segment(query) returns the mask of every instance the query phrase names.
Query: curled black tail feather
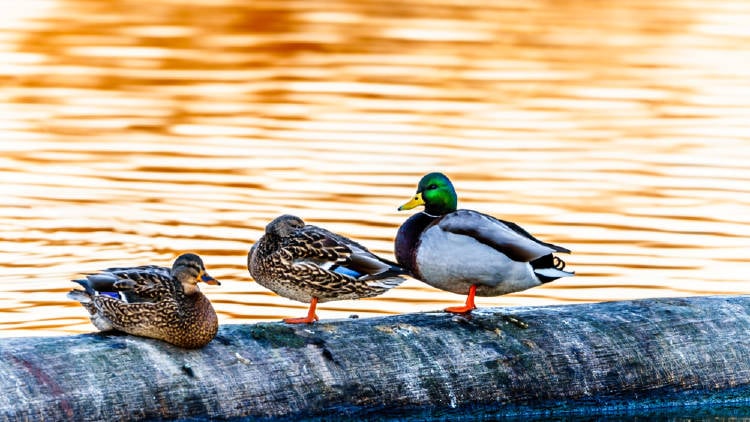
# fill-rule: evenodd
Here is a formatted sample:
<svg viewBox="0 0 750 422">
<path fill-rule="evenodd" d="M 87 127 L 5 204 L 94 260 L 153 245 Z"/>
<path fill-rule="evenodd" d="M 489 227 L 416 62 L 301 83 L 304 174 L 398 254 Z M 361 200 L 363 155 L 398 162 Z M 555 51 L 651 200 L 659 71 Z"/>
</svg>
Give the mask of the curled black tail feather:
<svg viewBox="0 0 750 422">
<path fill-rule="evenodd" d="M 530 262 L 530 264 L 534 270 L 554 269 L 563 272 L 557 276 L 546 275 L 536 271 L 535 274 L 542 283 L 547 283 L 567 275 L 573 275 L 572 272 L 563 271 L 566 265 L 564 261 L 560 258 L 551 254 L 547 254 Z"/>
<path fill-rule="evenodd" d="M 566 265 L 566 264 L 562 259 L 556 256 L 553 256 L 553 267 L 557 269 L 563 271 Z"/>
<path fill-rule="evenodd" d="M 530 261 L 530 265 L 531 265 L 533 269 L 553 268 L 557 268 L 555 264 L 555 259 L 563 261 L 551 254 L 547 255 L 543 256 L 534 260 Z"/>
</svg>

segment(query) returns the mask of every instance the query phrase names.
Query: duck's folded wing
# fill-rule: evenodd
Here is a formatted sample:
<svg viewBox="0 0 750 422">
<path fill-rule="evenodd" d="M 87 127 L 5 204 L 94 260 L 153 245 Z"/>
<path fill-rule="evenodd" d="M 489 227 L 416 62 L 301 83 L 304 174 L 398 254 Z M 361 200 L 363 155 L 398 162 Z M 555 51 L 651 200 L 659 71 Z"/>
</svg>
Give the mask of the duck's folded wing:
<svg viewBox="0 0 750 422">
<path fill-rule="evenodd" d="M 322 228 L 308 225 L 305 229 L 305 234 L 312 239 L 307 258 L 314 260 L 318 265 L 330 271 L 341 273 L 355 278 L 366 277 L 385 277 L 405 274 L 405 270 L 401 269 L 396 264 L 380 258 L 355 241 L 339 235 Z"/>
<path fill-rule="evenodd" d="M 459 210 L 445 216 L 439 220 L 437 224 L 440 229 L 447 232 L 471 237 L 481 243 L 491 247 L 516 261 L 523 262 L 528 262 L 555 252 L 570 253 L 567 249 L 551 244 L 540 241 L 519 226 L 514 223 L 503 221 L 487 215 L 471 210 Z"/>
<path fill-rule="evenodd" d="M 362 274 L 366 274 L 367 278 L 377 277 L 377 278 L 397 276 L 407 274 L 407 271 L 400 267 L 396 264 L 378 257 L 375 255 L 367 251 L 363 252 L 356 251 L 350 256 L 350 260 L 344 265 L 347 267 L 353 269 Z"/>
<path fill-rule="evenodd" d="M 127 267 L 115 267 L 102 270 L 102 272 L 107 272 L 115 274 L 140 273 L 155 273 L 165 277 L 169 277 L 171 272 L 172 271 L 168 268 L 156 265 L 143 265 L 145 266 Z"/>
<path fill-rule="evenodd" d="M 175 285 L 168 268 L 153 266 L 141 266 L 143 267 L 123 268 L 114 268 L 100 273 L 87 276 L 87 279 L 97 283 L 102 282 L 112 282 L 111 287 L 116 291 L 122 292 L 127 298 L 129 302 L 137 302 L 157 300 L 169 295 L 173 294 Z"/>
<path fill-rule="evenodd" d="M 342 263 L 346 261 L 351 253 L 350 249 L 336 238 L 336 236 L 326 230 L 313 226 L 306 226 L 303 230 L 299 230 L 294 236 L 285 239 L 280 249 L 291 255 L 295 261 L 307 261 L 318 264 L 333 263 Z"/>
</svg>

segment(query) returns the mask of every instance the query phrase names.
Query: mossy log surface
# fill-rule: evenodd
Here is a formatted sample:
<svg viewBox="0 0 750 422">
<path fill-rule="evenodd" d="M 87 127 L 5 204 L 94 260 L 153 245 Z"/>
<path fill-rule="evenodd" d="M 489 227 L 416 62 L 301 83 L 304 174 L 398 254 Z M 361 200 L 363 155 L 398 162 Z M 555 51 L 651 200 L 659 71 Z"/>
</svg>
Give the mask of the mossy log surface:
<svg viewBox="0 0 750 422">
<path fill-rule="evenodd" d="M 234 418 L 261 419 L 278 417 L 304 419 L 377 416 L 471 418 L 486 414 L 547 417 L 558 414 L 615 411 L 624 409 L 750 402 L 750 296 L 674 298 L 560 306 L 480 309 L 467 318 L 441 312 L 409 314 L 390 317 L 326 321 L 310 326 L 290 326 L 279 323 L 222 326 L 216 339 L 201 350 L 183 350 L 158 341 L 117 334 L 87 334 L 63 337 L 7 338 L 0 341 L 0 420 L 106 420 Z M 512 322 L 511 316 L 522 320 L 529 326 Z"/>
</svg>

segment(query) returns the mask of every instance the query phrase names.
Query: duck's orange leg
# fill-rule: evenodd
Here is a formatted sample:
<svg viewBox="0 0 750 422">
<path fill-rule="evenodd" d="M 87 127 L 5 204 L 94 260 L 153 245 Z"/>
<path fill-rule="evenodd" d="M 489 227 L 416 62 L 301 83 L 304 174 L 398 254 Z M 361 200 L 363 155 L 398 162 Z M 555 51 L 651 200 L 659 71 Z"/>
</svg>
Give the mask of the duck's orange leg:
<svg viewBox="0 0 750 422">
<path fill-rule="evenodd" d="M 289 318 L 283 319 L 283 322 L 290 324 L 311 324 L 319 320 L 318 316 L 316 314 L 316 308 L 318 300 L 318 297 L 313 297 L 311 301 L 307 316 L 299 318 Z"/>
<path fill-rule="evenodd" d="M 458 306 L 445 308 L 445 312 L 454 313 L 462 314 L 470 312 L 474 309 L 476 309 L 476 306 L 474 302 L 475 295 L 476 293 L 477 285 L 473 284 L 475 285 L 471 285 L 466 301 L 465 306 Z"/>
</svg>

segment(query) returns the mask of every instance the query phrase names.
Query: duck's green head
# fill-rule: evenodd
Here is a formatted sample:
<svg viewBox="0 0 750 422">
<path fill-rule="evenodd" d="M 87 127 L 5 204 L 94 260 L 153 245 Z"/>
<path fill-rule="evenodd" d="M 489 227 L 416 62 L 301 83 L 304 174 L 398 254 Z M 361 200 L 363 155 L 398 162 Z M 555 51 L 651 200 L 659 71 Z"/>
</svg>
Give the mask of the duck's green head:
<svg viewBox="0 0 750 422">
<path fill-rule="evenodd" d="M 443 215 L 457 210 L 457 196 L 453 186 L 448 177 L 443 174 L 438 172 L 434 172 L 423 176 L 418 185 L 416 194 L 412 199 L 398 208 L 399 211 L 404 210 L 409 210 L 421 205 L 425 206 L 425 213 L 436 216 Z"/>
</svg>

